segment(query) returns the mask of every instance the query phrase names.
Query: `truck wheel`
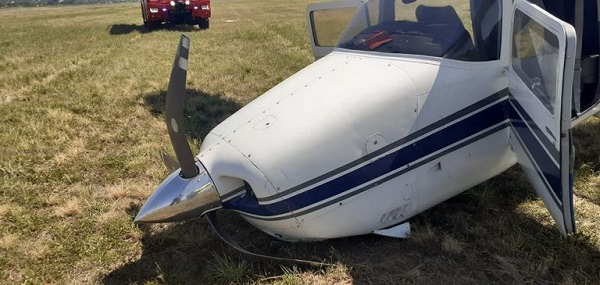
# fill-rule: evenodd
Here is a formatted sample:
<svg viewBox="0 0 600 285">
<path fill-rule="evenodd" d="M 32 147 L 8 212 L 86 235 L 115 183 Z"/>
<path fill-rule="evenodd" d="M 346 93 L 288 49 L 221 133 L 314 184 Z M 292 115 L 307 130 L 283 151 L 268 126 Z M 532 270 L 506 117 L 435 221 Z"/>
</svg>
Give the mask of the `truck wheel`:
<svg viewBox="0 0 600 285">
<path fill-rule="evenodd" d="M 147 19 L 146 21 L 146 17 L 143 4 L 139 5 L 141 6 L 141 10 L 143 22 L 144 27 L 149 28 L 149 25 Z"/>
<path fill-rule="evenodd" d="M 200 19 L 199 20 L 198 25 L 200 29 L 209 29 L 209 19 L 206 19 L 202 18 Z"/>
<path fill-rule="evenodd" d="M 159 28 L 160 24 L 161 24 L 160 22 L 150 21 L 144 21 L 144 26 L 149 30 L 153 30 Z"/>
</svg>

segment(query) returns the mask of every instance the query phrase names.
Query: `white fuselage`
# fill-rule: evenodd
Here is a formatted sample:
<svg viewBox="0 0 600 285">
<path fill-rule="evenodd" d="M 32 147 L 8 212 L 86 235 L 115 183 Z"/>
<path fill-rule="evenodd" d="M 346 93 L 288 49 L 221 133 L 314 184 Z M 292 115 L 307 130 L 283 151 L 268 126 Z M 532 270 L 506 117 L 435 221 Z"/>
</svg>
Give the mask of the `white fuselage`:
<svg viewBox="0 0 600 285">
<path fill-rule="evenodd" d="M 136 216 L 137 222 L 166 222 L 179 221 L 206 215 L 214 226 L 214 211 L 224 208 L 238 212 L 248 221 L 269 234 L 284 240 L 316 240 L 372 233 L 399 236 L 394 226 L 435 205 L 519 163 L 536 192 L 540 196 L 563 235 L 575 232 L 573 201 L 573 148 L 571 140 L 571 127 L 597 111 L 597 101 L 579 113 L 579 70 L 576 66 L 577 34 L 575 28 L 528 1 L 470 1 L 470 23 L 451 6 L 431 6 L 391 0 L 373 0 L 312 4 L 306 10 L 315 58 L 322 58 L 279 84 L 231 116 L 208 134 L 195 161 L 179 128 L 183 120 L 183 94 L 189 39 L 182 37 L 175 60 L 168 92 L 166 109 L 169 133 L 182 167 L 163 182 Z M 348 8 L 360 5 L 336 48 L 320 46 L 313 19 L 316 12 Z"/>
<path fill-rule="evenodd" d="M 485 62 L 467 62 L 420 56 L 386 54 L 382 55 L 339 49 L 282 82 L 214 128 L 204 141 L 198 157 L 212 177 L 223 202 L 223 207 L 237 211 L 248 221 L 269 234 L 285 240 L 313 240 L 365 234 L 400 223 L 433 206 L 500 173 L 516 163 L 516 158 L 509 145 L 509 128 L 501 105 L 506 103 L 506 77 L 502 75 L 503 63 L 499 61 Z"/>
</svg>

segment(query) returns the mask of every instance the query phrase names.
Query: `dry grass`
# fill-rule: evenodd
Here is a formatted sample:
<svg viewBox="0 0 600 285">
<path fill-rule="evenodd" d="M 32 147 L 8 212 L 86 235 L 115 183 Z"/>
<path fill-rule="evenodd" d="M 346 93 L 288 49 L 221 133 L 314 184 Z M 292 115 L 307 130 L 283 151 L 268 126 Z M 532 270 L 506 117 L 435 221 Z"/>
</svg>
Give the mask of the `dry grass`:
<svg viewBox="0 0 600 285">
<path fill-rule="evenodd" d="M 203 220 L 167 225 L 134 225 L 131 221 L 145 199 L 167 174 L 156 152 L 161 148 L 170 149 L 162 114 L 166 86 L 175 46 L 182 31 L 192 38 L 188 87 L 188 127 L 191 140 L 198 143 L 209 129 L 248 102 L 312 61 L 307 39 L 304 12 L 308 0 L 215 0 L 210 31 L 179 27 L 149 32 L 142 28 L 138 4 L 103 5 L 0 10 L 0 150 L 0 284 L 43 283 L 66 284 L 96 283 L 111 284 L 247 283 L 254 284 L 440 284 L 539 283 L 596 284 L 600 282 L 600 143 L 600 120 L 594 118 L 575 130 L 577 155 L 576 196 L 576 216 L 579 233 L 566 239 L 561 237 L 540 201 L 533 195 L 518 169 L 513 169 L 414 218 L 412 238 L 400 241 L 376 236 L 355 237 L 315 243 L 285 243 L 269 239 L 233 214 L 223 213 L 229 231 L 244 247 L 263 253 L 325 261 L 337 264 L 330 268 L 307 268 L 248 258 L 221 243 Z"/>
</svg>

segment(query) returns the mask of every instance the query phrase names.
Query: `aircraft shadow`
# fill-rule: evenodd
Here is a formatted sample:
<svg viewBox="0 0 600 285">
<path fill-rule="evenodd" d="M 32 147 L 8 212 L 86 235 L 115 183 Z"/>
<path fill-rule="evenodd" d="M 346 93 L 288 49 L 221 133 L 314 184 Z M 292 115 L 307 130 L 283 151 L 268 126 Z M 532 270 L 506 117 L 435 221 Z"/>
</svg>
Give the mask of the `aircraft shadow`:
<svg viewBox="0 0 600 285">
<path fill-rule="evenodd" d="M 217 125 L 231 115 L 241 108 L 241 105 L 232 100 L 224 98 L 219 94 L 210 94 L 200 90 L 192 89 L 186 89 L 187 96 L 185 106 L 185 120 L 184 125 L 187 136 L 194 141 L 199 142 Z M 166 99 L 166 90 L 153 93 L 142 95 L 146 105 L 150 113 L 157 117 L 161 116 L 164 117 L 164 111 Z"/>
<path fill-rule="evenodd" d="M 219 213 L 220 219 L 225 222 L 224 228 L 241 246 L 255 253 L 333 263 L 346 267 L 354 284 L 403 284 L 407 283 L 438 284 L 442 281 L 461 284 L 467 283 L 484 284 L 544 283 L 561 281 L 565 272 L 595 276 L 600 253 L 586 236 L 576 234 L 565 241 L 553 223 L 546 223 L 519 209 L 519 205 L 538 198 L 526 187 L 525 179 L 518 168 L 514 168 L 499 176 L 469 190 L 411 219 L 413 238 L 403 240 L 370 235 L 307 243 L 287 243 L 273 239 L 245 222 L 237 214 L 227 212 Z M 214 276 L 211 283 L 231 283 L 262 282 L 261 278 L 277 277 L 294 267 L 299 272 L 322 274 L 326 270 L 253 258 L 239 253 L 218 239 L 204 219 L 163 226 L 137 225 L 143 233 L 141 257 L 117 268 L 103 278 L 103 284 L 117 284 L 157 282 L 171 284 L 198 283 L 198 280 L 207 280 L 207 276 Z M 265 276 L 248 276 L 238 282 L 220 279 L 219 271 L 228 264 L 245 264 L 253 272 L 265 272 Z M 132 220 L 142 204 L 131 204 L 128 212 Z"/>
<path fill-rule="evenodd" d="M 437 284 L 442 283 L 465 284 L 490 284 L 555 283 L 566 282 L 572 277 L 592 283 L 596 280 L 600 253 L 591 238 L 583 234 L 576 234 L 566 239 L 561 236 L 547 212 L 541 214 L 525 207 L 539 202 L 518 166 L 514 168 L 420 214 L 411 220 L 413 234 L 411 238 L 402 240 L 370 235 L 307 243 L 287 243 L 271 238 L 247 223 L 235 213 L 220 212 L 219 216 L 227 233 L 243 247 L 252 252 L 276 256 L 334 263 L 344 268 L 354 284 Z M 258 259 L 241 254 L 220 240 L 204 219 L 167 225 L 136 225 L 143 233 L 141 255 L 115 269 L 102 278 L 103 284 L 159 283 L 174 284 L 196 284 L 209 278 L 211 284 L 269 283 L 292 269 L 299 273 L 326 274 L 328 270 Z M 208 94 L 200 90 L 188 89 L 188 99 L 186 105 L 186 130 L 191 138 L 199 141 L 217 124 L 240 108 L 238 104 L 214 94 Z M 575 129 L 576 148 L 584 148 L 587 152 L 578 154 L 576 167 L 592 163 L 597 172 L 599 165 L 593 163 L 600 155 L 600 148 L 587 147 L 596 143 L 588 133 L 597 132 L 599 126 L 597 122 Z M 166 91 L 142 95 L 150 113 L 158 117 L 163 115 Z M 227 274 L 223 271 L 236 266 L 246 266 L 249 274 L 238 279 L 223 279 Z M 142 204 L 130 204 L 128 213 L 132 221 Z"/>
<path fill-rule="evenodd" d="M 184 32 L 198 31 L 198 30 L 202 31 L 203 30 L 196 27 L 188 25 L 180 25 L 162 24 L 159 28 L 153 29 L 148 28 L 143 25 L 131 24 L 115 24 L 110 26 L 108 30 L 110 35 L 122 35 L 129 34 L 135 32 L 141 33 L 143 34 L 161 30 L 173 31 Z"/>
</svg>

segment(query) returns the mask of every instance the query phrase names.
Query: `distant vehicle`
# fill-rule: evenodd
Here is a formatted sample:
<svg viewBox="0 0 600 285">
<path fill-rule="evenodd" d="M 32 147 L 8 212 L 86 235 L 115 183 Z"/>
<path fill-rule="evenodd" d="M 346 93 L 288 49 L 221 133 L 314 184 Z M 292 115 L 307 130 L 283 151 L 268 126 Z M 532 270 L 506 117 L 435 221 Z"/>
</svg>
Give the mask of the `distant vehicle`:
<svg viewBox="0 0 600 285">
<path fill-rule="evenodd" d="M 144 26 L 150 29 L 156 29 L 163 23 L 170 23 L 176 25 L 186 24 L 191 25 L 198 25 L 200 29 L 209 29 L 209 20 L 211 13 L 210 0 L 141 0 L 141 7 Z"/>
</svg>

